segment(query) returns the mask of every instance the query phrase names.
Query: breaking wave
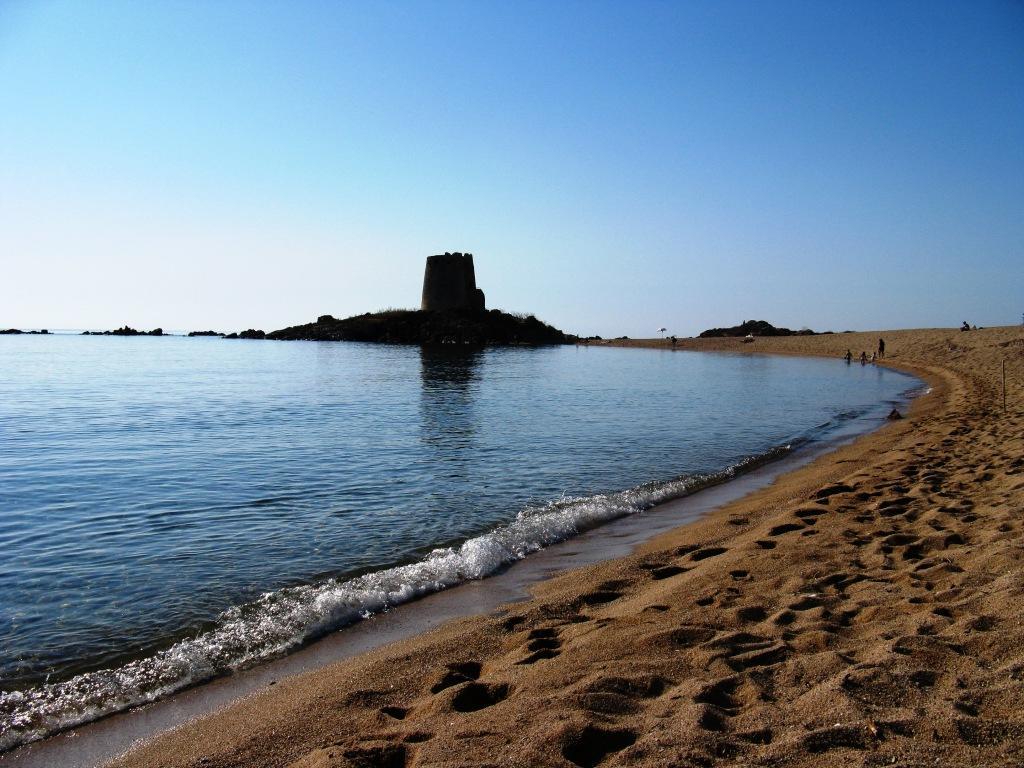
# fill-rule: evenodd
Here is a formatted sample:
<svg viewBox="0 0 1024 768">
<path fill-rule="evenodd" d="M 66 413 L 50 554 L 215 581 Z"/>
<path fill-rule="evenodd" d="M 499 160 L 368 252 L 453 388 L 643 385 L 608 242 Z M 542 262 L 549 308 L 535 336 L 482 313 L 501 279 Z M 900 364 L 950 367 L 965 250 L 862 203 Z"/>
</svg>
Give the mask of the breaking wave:
<svg viewBox="0 0 1024 768">
<path fill-rule="evenodd" d="M 421 560 L 348 579 L 334 579 L 265 593 L 252 603 L 228 609 L 217 618 L 212 628 L 180 641 L 162 651 L 115 668 L 86 672 L 64 681 L 0 693 L 0 752 L 159 698 L 197 684 L 278 657 L 328 633 L 401 604 L 470 580 L 482 579 L 532 553 L 607 522 L 726 481 L 746 471 L 788 454 L 802 439 L 739 462 L 718 473 L 682 476 L 666 482 L 652 482 L 618 493 L 569 498 L 523 509 L 513 521 L 455 546 L 433 550 Z"/>
</svg>

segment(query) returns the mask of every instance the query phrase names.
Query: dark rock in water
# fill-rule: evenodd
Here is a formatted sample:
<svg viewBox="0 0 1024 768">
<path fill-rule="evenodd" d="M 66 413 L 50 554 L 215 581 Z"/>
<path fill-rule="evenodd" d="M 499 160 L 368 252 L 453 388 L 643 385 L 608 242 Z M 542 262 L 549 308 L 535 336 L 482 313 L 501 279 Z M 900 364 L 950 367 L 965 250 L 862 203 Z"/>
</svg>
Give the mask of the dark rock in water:
<svg viewBox="0 0 1024 768">
<path fill-rule="evenodd" d="M 270 339 L 283 340 L 354 341 L 413 344 L 509 345 L 516 344 L 532 345 L 572 343 L 576 338 L 542 322 L 532 315 L 525 316 L 508 314 L 500 311 L 448 310 L 442 311 L 393 310 L 371 314 L 366 314 L 339 320 L 327 315 L 322 316 L 315 322 L 274 331 L 266 336 Z"/>
<path fill-rule="evenodd" d="M 261 340 L 267 337 L 267 335 L 263 330 L 251 329 L 251 328 L 239 333 L 232 333 L 223 337 L 226 339 L 252 339 Z"/>
<path fill-rule="evenodd" d="M 133 336 L 143 333 L 126 325 L 120 328 L 114 330 L 100 331 L 85 331 L 80 335 L 104 335 Z"/>
<path fill-rule="evenodd" d="M 903 418 L 903 417 L 895 407 L 888 415 L 887 418 L 889 420 L 899 420 Z"/>
<path fill-rule="evenodd" d="M 161 327 L 148 332 L 135 329 L 126 325 L 115 330 L 99 331 L 85 331 L 80 335 L 102 335 L 125 336 L 136 336 L 141 335 L 160 336 L 164 335 Z"/>
<path fill-rule="evenodd" d="M 225 334 L 211 330 L 206 331 L 192 331 L 187 334 L 188 337 L 215 337 L 222 336 Z"/>
<path fill-rule="evenodd" d="M 766 321 L 760 320 L 751 320 L 729 328 L 715 328 L 707 330 L 699 334 L 699 338 L 759 336 L 781 336 L 804 335 L 816 335 L 814 331 L 807 329 L 795 331 L 785 328 L 777 328 Z"/>
<path fill-rule="evenodd" d="M 28 335 L 49 335 L 49 331 L 46 329 L 25 331 L 20 329 L 10 328 L 11 329 L 0 330 L 0 335 L 19 335 L 23 334 Z"/>
<path fill-rule="evenodd" d="M 4 330 L 0 330 L 0 335 L 19 335 L 24 333 L 22 330 L 14 328 Z"/>
</svg>

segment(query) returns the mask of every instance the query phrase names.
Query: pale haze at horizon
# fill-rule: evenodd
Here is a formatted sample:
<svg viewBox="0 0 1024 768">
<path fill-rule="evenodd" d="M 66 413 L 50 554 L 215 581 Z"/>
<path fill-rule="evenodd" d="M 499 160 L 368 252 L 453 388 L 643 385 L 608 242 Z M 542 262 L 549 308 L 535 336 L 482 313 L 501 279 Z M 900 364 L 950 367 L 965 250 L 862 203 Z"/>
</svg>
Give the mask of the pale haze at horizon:
<svg viewBox="0 0 1024 768">
<path fill-rule="evenodd" d="M 821 330 L 1019 324 L 1024 305 L 1024 5 L 1018 3 L 391 3 L 126 3 L 0 2 L 0 326 L 61 328 L 272 329 L 315 319 L 418 304 L 425 256 L 444 251 L 471 251 L 490 307 L 533 313 L 569 332 L 651 337 L 662 326 L 681 336 L 750 319 Z"/>
</svg>

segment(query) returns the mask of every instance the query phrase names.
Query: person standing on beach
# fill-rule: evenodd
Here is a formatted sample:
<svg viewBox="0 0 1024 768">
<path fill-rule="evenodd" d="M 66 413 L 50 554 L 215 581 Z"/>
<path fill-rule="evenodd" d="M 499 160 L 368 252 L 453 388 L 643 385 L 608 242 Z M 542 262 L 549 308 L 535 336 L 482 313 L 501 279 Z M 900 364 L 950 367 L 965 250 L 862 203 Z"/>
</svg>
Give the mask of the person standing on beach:
<svg viewBox="0 0 1024 768">
<path fill-rule="evenodd" d="M 885 343 L 883 338 L 879 338 L 878 345 L 878 359 L 884 358 L 885 348 Z"/>
<path fill-rule="evenodd" d="M 867 363 L 867 356 L 865 351 L 862 351 L 860 357 L 860 361 L 861 365 L 866 365 Z"/>
<path fill-rule="evenodd" d="M 849 365 L 851 363 L 852 359 L 852 353 L 848 348 L 848 350 L 845 356 L 846 363 Z"/>
</svg>

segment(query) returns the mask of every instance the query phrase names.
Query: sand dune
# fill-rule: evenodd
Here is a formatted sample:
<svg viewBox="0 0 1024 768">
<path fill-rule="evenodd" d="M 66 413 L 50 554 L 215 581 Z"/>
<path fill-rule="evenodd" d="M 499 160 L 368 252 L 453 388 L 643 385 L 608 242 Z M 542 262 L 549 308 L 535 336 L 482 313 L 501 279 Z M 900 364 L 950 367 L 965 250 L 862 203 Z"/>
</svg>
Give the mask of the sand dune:
<svg viewBox="0 0 1024 768">
<path fill-rule="evenodd" d="M 228 709 L 167 733 L 114 763 L 119 766 L 589 766 L 744 765 L 826 766 L 1024 765 L 1024 418 L 1024 328 L 975 331 L 931 330 L 766 339 L 682 340 L 679 348 L 836 356 L 874 349 L 880 335 L 887 341 L 887 363 L 918 372 L 934 387 L 904 418 L 703 519 L 653 540 L 633 556 L 562 575 L 537 587 L 533 601 L 510 606 L 499 615 L 452 622 L 430 633 L 279 684 Z M 1001 360 L 1006 359 L 1008 412 L 1002 412 Z M 664 341 L 627 342 L 627 346 L 668 346 Z"/>
</svg>

